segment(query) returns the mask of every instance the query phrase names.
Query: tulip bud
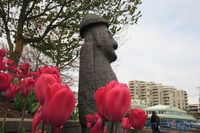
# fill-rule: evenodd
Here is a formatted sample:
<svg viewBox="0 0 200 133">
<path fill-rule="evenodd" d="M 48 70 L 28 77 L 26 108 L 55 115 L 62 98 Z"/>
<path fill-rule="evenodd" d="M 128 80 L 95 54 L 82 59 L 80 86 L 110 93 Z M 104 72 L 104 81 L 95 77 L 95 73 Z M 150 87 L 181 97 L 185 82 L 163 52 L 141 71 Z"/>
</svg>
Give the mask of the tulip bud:
<svg viewBox="0 0 200 133">
<path fill-rule="evenodd" d="M 95 123 L 102 117 L 98 116 L 100 115 L 95 113 L 94 116 L 94 123 Z"/>
<path fill-rule="evenodd" d="M 6 53 L 6 50 L 4 49 L 0 49 L 0 57 L 5 57 Z"/>
<path fill-rule="evenodd" d="M 87 114 L 86 117 L 86 122 L 91 122 L 93 117 L 91 114 Z"/>
<path fill-rule="evenodd" d="M 14 84 L 10 84 L 10 86 L 6 92 L 5 93 L 5 97 L 9 99 L 14 99 L 16 95 L 20 89 L 20 87 L 18 85 Z"/>
<path fill-rule="evenodd" d="M 35 82 L 32 78 L 28 77 L 27 77 L 25 78 L 24 78 L 22 82 L 21 93 L 22 96 L 28 96 L 30 93 L 35 87 Z"/>
<path fill-rule="evenodd" d="M 124 117 L 130 106 L 131 102 L 131 97 L 130 90 L 127 86 L 126 84 L 122 84 L 116 81 L 112 81 L 104 87 L 100 87 L 96 92 L 94 96 L 97 105 L 98 111 L 98 113 L 102 118 L 111 120 L 112 121 L 116 122 L 120 121 Z"/>
<path fill-rule="evenodd" d="M 145 111 L 140 109 L 135 108 L 131 110 L 129 115 L 130 123 L 131 124 L 133 128 L 137 129 L 142 130 L 145 125 L 147 117 L 147 115 Z"/>
<path fill-rule="evenodd" d="M 4 92 L 9 88 L 11 80 L 12 80 L 12 75 L 11 77 L 8 73 L 4 73 L 0 72 L 0 82 L 1 80 L 0 88 L 0 92 Z"/>
<path fill-rule="evenodd" d="M 129 119 L 127 118 L 123 118 L 122 121 L 122 128 L 125 129 L 131 129 L 131 124 L 129 123 Z"/>
</svg>

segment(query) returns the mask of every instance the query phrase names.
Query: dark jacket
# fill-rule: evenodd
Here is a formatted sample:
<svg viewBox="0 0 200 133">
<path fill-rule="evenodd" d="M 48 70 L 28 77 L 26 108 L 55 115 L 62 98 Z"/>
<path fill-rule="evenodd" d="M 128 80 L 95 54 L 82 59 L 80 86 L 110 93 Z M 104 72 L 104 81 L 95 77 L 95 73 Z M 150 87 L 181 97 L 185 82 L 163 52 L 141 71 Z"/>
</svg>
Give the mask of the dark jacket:
<svg viewBox="0 0 200 133">
<path fill-rule="evenodd" d="M 160 124 L 160 120 L 159 116 L 155 115 L 153 116 L 152 114 L 151 118 L 150 123 L 156 122 L 157 126 L 158 125 Z"/>
<path fill-rule="evenodd" d="M 160 124 L 160 120 L 159 116 L 156 115 L 156 124 L 159 125 Z"/>
</svg>

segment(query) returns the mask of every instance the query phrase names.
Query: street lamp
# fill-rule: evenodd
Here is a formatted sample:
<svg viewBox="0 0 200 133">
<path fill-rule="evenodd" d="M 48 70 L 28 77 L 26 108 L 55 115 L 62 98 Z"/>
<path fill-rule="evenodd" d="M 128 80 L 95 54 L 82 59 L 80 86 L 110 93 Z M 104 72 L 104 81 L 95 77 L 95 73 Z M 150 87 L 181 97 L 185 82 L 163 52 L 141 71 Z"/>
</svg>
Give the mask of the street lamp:
<svg viewBox="0 0 200 133">
<path fill-rule="evenodd" d="M 198 112 L 200 112 L 200 85 L 199 87 L 195 87 L 198 89 L 199 93 L 199 105 Z"/>
<path fill-rule="evenodd" d="M 199 93 L 199 105 L 200 103 L 200 85 L 199 87 L 195 87 L 198 89 Z"/>
</svg>

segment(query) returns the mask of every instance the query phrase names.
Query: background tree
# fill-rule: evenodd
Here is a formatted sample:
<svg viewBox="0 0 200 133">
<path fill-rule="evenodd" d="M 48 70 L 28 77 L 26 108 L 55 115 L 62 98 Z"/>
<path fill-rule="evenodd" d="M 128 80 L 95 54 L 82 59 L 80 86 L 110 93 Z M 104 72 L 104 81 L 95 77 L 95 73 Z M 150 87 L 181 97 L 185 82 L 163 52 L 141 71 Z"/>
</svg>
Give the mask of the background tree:
<svg viewBox="0 0 200 133">
<path fill-rule="evenodd" d="M 30 69 L 31 72 L 33 72 L 37 71 L 38 67 L 43 67 L 43 66 L 48 64 L 48 66 L 56 66 L 55 62 L 54 64 L 51 57 L 45 55 L 40 51 L 39 50 L 28 45 L 25 45 L 23 49 L 23 52 L 19 61 L 19 64 L 24 64 L 25 62 L 29 62 L 31 64 Z M 63 67 L 62 67 L 59 69 L 63 83 L 64 84 L 66 84 L 72 87 L 74 88 L 72 89 L 76 89 L 77 85 L 78 77 L 77 78 L 78 64 L 78 60 L 76 60 Z M 8 48 L 6 44 L 2 41 L 0 41 L 0 46 L 1 48 L 6 49 L 7 52 L 8 50 Z M 8 52 L 7 57 L 9 54 Z"/>
<path fill-rule="evenodd" d="M 79 51 L 81 44 L 81 39 L 79 36 L 79 26 L 83 16 L 88 13 L 94 13 L 103 17 L 108 20 L 111 26 L 110 27 L 111 32 L 114 34 L 122 29 L 124 25 L 137 23 L 138 18 L 141 16 L 140 11 L 136 12 L 137 6 L 141 4 L 141 0 L 16 0 L 18 1 L 10 0 L 0 0 L 0 37 L 7 40 L 8 50 L 9 55 L 8 56 L 11 60 L 15 61 L 15 65 L 26 61 L 31 62 L 31 66 L 34 66 L 36 68 L 41 65 L 57 66 L 62 73 L 66 77 L 70 78 L 68 71 L 73 69 L 77 70 L 77 57 L 79 57 Z M 26 50 L 23 49 L 27 44 Z"/>
<path fill-rule="evenodd" d="M 110 29 L 114 34 L 122 28 L 123 24 L 135 24 L 140 16 L 140 12 L 135 13 L 138 4 L 142 4 L 140 0 L 125 0 L 127 1 L 119 0 L 57 0 L 20 0 L 16 1 L 10 0 L 0 0 L 0 17 L 1 15 L 0 24 L 1 36 L 6 38 L 9 48 L 9 58 L 15 61 L 16 64 L 18 64 L 20 58 L 23 50 L 24 45 L 29 44 L 34 47 L 41 51 L 50 57 L 55 61 L 59 54 L 59 53 L 63 53 L 68 49 L 73 49 L 73 52 L 67 53 L 65 52 L 66 55 L 61 57 L 63 58 L 58 61 L 57 59 L 57 64 L 65 62 L 70 62 L 74 60 L 78 55 L 78 49 L 80 45 L 79 29 L 79 25 L 83 15 L 89 12 L 92 13 L 99 14 L 104 17 L 109 21 L 112 26 Z M 59 36 L 62 36 L 62 40 L 57 40 Z M 55 54 L 57 57 L 53 57 Z"/>
</svg>

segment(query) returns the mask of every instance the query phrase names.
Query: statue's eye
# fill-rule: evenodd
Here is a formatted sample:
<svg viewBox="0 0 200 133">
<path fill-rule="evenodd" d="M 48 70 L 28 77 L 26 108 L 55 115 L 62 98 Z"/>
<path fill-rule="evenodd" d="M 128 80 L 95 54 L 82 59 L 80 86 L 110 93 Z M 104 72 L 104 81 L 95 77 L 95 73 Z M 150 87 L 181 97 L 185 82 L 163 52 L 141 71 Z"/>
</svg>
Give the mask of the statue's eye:
<svg viewBox="0 0 200 133">
<path fill-rule="evenodd" d="M 113 36 L 109 30 L 108 33 L 108 34 L 110 38 L 113 38 Z"/>
</svg>

